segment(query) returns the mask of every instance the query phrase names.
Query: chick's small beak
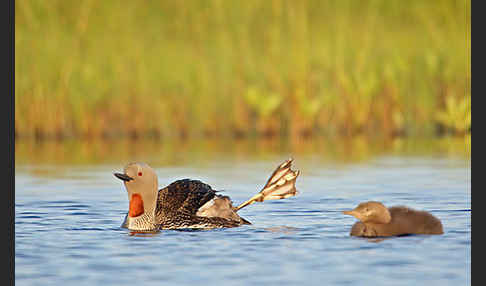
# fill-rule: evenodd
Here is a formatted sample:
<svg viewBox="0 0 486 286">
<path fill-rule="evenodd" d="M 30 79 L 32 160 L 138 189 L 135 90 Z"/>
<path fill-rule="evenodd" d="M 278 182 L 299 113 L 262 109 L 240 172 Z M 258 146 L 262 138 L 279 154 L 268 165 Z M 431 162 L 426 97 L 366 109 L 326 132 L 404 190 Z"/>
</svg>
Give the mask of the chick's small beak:
<svg viewBox="0 0 486 286">
<path fill-rule="evenodd" d="M 125 174 L 119 173 L 114 173 L 114 176 L 117 177 L 117 178 L 127 182 L 131 180 L 133 180 L 133 178 Z"/>
<path fill-rule="evenodd" d="M 346 215 L 350 215 L 355 217 L 358 218 L 359 216 L 358 212 L 354 210 L 351 210 L 347 211 L 343 211 L 342 213 Z"/>
</svg>

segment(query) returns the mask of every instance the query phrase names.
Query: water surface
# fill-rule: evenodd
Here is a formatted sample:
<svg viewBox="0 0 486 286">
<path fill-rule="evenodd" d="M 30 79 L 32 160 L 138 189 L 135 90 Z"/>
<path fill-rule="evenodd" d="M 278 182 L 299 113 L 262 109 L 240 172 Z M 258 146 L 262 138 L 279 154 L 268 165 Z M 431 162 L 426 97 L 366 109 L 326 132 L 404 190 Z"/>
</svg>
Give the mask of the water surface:
<svg viewBox="0 0 486 286">
<path fill-rule="evenodd" d="M 399 152 L 392 150 L 368 153 L 345 161 L 345 153 L 326 159 L 317 147 L 311 151 L 283 148 L 261 154 L 245 151 L 218 152 L 214 150 L 203 156 L 204 150 L 188 152 L 178 160 L 161 150 L 152 157 L 135 152 L 119 161 L 99 155 L 98 160 L 81 161 L 79 155 L 73 159 L 56 160 L 29 158 L 28 152 L 16 154 L 15 201 L 15 285 L 124 285 L 135 283 L 142 285 L 260 285 L 330 285 L 468 285 L 471 281 L 471 194 L 469 157 L 449 152 Z M 120 227 L 128 207 L 127 195 L 122 183 L 113 176 L 112 172 L 121 170 L 126 161 L 141 158 L 151 164 L 158 174 L 160 188 L 179 178 L 199 179 L 230 196 L 237 205 L 259 191 L 274 168 L 290 155 L 294 157 L 294 168 L 303 171 L 296 184 L 300 194 L 290 199 L 254 204 L 242 210 L 240 214 L 254 224 L 236 228 L 199 231 L 164 230 L 154 234 L 135 235 Z M 377 240 L 349 237 L 349 231 L 355 219 L 340 212 L 367 200 L 378 200 L 389 206 L 400 204 L 429 211 L 443 222 L 445 234 L 437 236 L 417 235 Z M 188 154 L 198 154 L 193 161 Z"/>
</svg>

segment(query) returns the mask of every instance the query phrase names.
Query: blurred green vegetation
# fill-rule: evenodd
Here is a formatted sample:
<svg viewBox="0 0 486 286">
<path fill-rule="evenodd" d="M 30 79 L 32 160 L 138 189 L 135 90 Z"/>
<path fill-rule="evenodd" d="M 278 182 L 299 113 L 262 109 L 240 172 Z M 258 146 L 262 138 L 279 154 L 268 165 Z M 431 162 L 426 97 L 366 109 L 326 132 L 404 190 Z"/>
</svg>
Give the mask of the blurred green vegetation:
<svg viewBox="0 0 486 286">
<path fill-rule="evenodd" d="M 422 136 L 448 134 L 469 136 L 471 128 L 470 15 L 470 0 L 404 1 L 379 0 L 359 1 L 352 0 L 266 1 L 113 1 L 15 0 L 15 137 L 58 138 L 72 137 L 109 138 L 121 136 L 166 138 L 177 137 L 253 137 L 262 135 L 292 137 L 322 135 Z"/>
</svg>

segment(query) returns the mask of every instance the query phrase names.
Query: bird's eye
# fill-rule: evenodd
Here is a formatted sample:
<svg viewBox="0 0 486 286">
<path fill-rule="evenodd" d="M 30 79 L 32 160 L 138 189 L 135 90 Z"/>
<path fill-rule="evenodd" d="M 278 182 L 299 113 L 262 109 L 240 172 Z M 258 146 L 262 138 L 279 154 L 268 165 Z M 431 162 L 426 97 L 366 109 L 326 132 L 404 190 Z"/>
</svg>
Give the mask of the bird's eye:
<svg viewBox="0 0 486 286">
<path fill-rule="evenodd" d="M 142 176 L 142 172 L 138 172 L 138 176 Z"/>
</svg>

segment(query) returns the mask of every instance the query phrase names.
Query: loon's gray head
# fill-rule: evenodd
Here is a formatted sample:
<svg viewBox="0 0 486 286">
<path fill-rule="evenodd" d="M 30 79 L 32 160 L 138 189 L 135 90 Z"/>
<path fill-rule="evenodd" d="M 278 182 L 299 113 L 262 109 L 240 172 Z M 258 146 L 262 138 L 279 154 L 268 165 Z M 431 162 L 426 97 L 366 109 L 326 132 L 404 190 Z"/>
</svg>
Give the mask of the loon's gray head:
<svg viewBox="0 0 486 286">
<path fill-rule="evenodd" d="M 155 213 L 158 191 L 158 181 L 156 173 L 151 167 L 144 163 L 130 163 L 125 166 L 123 173 L 113 173 L 117 178 L 122 180 L 128 193 L 129 205 L 128 217 L 132 218 L 136 218 L 145 214 L 146 216 L 153 217 Z"/>
</svg>

